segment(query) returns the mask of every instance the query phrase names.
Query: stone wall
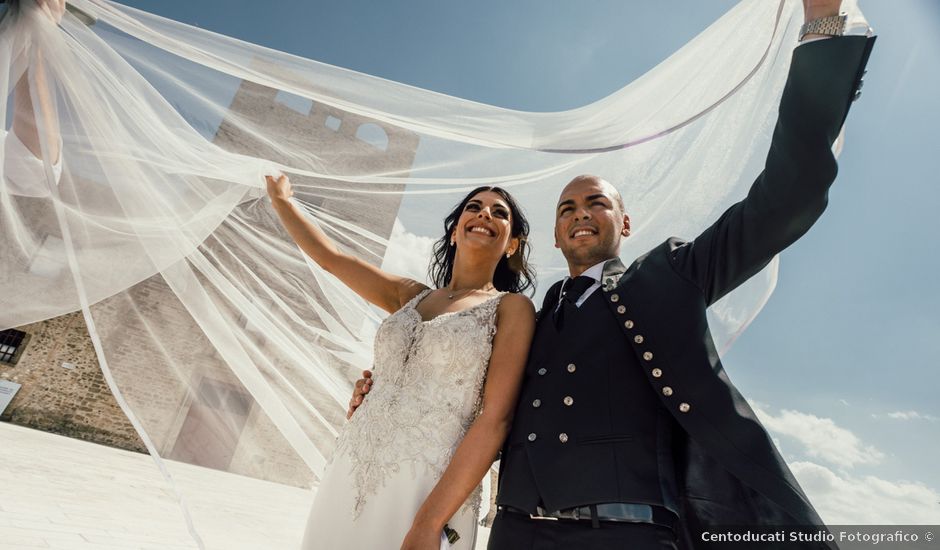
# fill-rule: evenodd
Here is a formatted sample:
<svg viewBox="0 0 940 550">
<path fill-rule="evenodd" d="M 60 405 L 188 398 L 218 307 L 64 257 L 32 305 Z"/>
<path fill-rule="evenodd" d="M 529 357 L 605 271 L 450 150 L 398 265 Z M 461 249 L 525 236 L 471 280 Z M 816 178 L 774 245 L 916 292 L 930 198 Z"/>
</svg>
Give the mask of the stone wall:
<svg viewBox="0 0 940 550">
<path fill-rule="evenodd" d="M 7 408 L 0 420 L 46 431 L 135 451 L 144 451 L 143 443 L 119 407 L 105 381 L 89 338 L 87 328 L 81 312 L 76 312 L 53 319 L 17 328 L 31 336 L 16 366 L 0 362 L 0 378 L 18 383 L 22 386 Z"/>
</svg>

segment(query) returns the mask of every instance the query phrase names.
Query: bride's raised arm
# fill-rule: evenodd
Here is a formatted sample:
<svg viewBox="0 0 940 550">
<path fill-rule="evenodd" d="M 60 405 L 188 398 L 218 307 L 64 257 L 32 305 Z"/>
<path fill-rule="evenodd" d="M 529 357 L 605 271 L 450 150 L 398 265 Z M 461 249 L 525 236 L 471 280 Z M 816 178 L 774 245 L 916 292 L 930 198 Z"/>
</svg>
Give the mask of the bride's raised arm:
<svg viewBox="0 0 940 550">
<path fill-rule="evenodd" d="M 268 194 L 271 199 L 274 209 L 285 228 L 299 247 L 313 260 L 325 270 L 338 278 L 348 287 L 364 299 L 390 313 L 397 311 L 405 303 L 426 287 L 414 280 L 390 274 L 358 258 L 341 252 L 332 241 L 317 225 L 307 218 L 291 199 L 292 193 L 290 181 L 284 174 L 278 177 L 266 176 Z"/>
<path fill-rule="evenodd" d="M 37 50 L 33 59 L 34 63 L 33 68 L 35 88 L 33 91 L 38 104 L 34 106 L 30 88 L 29 76 L 25 70 L 14 87 L 13 100 L 14 105 L 12 121 L 12 132 L 35 158 L 42 158 L 41 143 L 41 131 L 46 141 L 50 156 L 55 164 L 59 160 L 60 137 L 57 119 L 53 116 L 55 112 L 52 95 L 44 66 L 43 54 L 42 50 Z M 36 5 L 51 21 L 58 23 L 64 14 L 65 0 L 36 0 Z M 21 55 L 27 58 L 31 52 L 23 51 Z M 42 121 L 37 125 L 37 118 Z"/>
</svg>

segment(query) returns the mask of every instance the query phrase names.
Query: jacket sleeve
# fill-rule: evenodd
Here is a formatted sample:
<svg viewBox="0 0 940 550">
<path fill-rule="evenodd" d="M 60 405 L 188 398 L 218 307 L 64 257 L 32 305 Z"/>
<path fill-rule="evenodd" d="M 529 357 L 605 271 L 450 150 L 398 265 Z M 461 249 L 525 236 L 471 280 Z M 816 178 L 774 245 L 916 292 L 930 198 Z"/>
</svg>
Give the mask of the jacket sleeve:
<svg viewBox="0 0 940 550">
<path fill-rule="evenodd" d="M 794 51 L 788 77 L 781 100 L 778 117 L 764 169 L 751 187 L 746 198 L 731 206 L 718 220 L 692 241 L 669 240 L 670 258 L 674 269 L 702 290 L 707 304 L 712 304 L 765 267 L 773 257 L 806 233 L 826 208 L 829 188 L 836 176 L 837 168 L 832 149 L 859 86 L 875 38 L 852 36 L 817 41 L 799 46 Z"/>
</svg>

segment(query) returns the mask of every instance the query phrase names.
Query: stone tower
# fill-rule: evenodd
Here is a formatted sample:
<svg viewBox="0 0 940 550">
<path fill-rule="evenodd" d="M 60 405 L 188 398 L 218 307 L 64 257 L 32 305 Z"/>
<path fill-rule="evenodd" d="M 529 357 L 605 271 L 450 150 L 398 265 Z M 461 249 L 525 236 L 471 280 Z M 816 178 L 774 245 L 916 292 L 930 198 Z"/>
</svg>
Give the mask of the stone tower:
<svg viewBox="0 0 940 550">
<path fill-rule="evenodd" d="M 257 442 L 260 435 L 275 431 L 265 415 L 256 406 L 159 273 L 122 293 L 93 306 L 93 316 L 118 329 L 101 336 L 109 340 L 109 361 L 136 366 L 115 376 L 163 457 L 252 476 L 258 476 L 292 485 L 308 485 L 313 477 L 276 433 L 267 441 L 265 463 L 239 443 L 245 433 Z M 16 329 L 29 335 L 16 364 L 0 363 L 0 378 L 23 385 L 0 419 L 11 422 L 141 452 L 144 447 L 105 384 L 80 311 Z M 290 165 L 293 160 L 241 130 L 244 124 L 263 129 L 266 134 L 316 153 L 318 173 L 378 173 L 406 176 L 413 163 L 419 142 L 416 134 L 244 80 L 238 88 L 227 115 L 215 132 L 214 143 L 229 151 L 266 158 Z M 357 191 L 378 189 L 377 185 L 361 184 L 341 191 L 335 181 L 292 176 L 296 190 L 295 197 L 359 224 L 376 235 L 390 237 L 401 198 L 401 187 L 382 186 L 383 194 L 364 195 Z M 286 235 L 265 199 L 255 193 L 237 207 L 237 216 L 250 222 L 254 229 L 283 239 Z M 378 266 L 385 248 L 376 242 L 338 243 L 340 247 Z M 200 246 L 208 251 L 224 251 L 224 227 Z M 221 413 L 235 420 L 225 434 L 209 428 L 212 418 Z M 164 342 L 172 342 L 172 350 L 147 348 L 154 333 Z M 297 311 L 309 310 L 293 300 L 286 288 L 283 297 Z M 202 443 L 207 437 L 216 438 L 211 452 L 204 451 Z M 140 311 L 160 322 L 140 323 Z M 320 322 L 311 310 L 305 320 L 314 326 Z M 255 258 L 239 258 L 249 271 Z M 325 426 L 314 427 L 314 434 L 325 434 Z M 363 366 L 345 366 L 346 371 L 355 372 Z M 342 417 L 326 419 L 331 423 L 341 423 Z"/>
</svg>

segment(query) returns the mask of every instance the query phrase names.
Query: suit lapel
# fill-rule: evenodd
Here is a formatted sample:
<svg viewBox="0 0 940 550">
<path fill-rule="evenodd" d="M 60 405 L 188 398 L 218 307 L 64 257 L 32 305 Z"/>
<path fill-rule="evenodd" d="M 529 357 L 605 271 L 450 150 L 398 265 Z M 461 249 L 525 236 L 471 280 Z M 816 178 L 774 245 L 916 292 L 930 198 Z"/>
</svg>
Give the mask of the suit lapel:
<svg viewBox="0 0 940 550">
<path fill-rule="evenodd" d="M 544 319 L 551 317 L 551 312 L 556 305 L 560 287 L 564 280 L 563 279 L 553 284 L 545 294 L 541 307 L 537 313 L 536 317 L 537 329 Z"/>
</svg>

